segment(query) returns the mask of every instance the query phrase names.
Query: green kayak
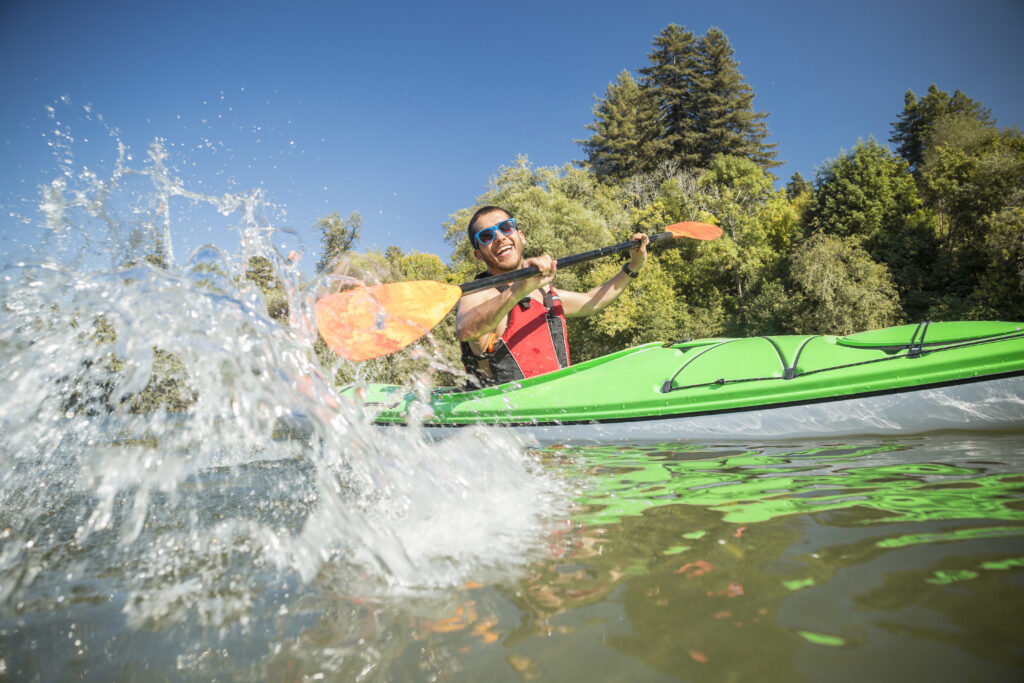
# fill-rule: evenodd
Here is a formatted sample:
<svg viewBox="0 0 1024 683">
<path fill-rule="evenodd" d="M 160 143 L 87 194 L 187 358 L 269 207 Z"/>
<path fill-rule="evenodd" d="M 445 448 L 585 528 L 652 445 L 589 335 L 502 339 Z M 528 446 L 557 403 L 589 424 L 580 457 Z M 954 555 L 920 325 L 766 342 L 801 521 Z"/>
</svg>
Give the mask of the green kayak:
<svg viewBox="0 0 1024 683">
<path fill-rule="evenodd" d="M 473 425 L 497 426 L 522 432 L 526 438 L 542 443 L 788 438 L 917 433 L 947 429 L 974 430 L 1024 430 L 1024 323 L 992 322 L 943 322 L 893 327 L 841 337 L 821 335 L 699 339 L 639 346 L 526 380 L 477 390 L 438 389 L 425 399 L 399 386 L 371 385 L 349 390 L 359 395 L 379 425 L 420 425 L 432 434 L 443 435 Z"/>
</svg>

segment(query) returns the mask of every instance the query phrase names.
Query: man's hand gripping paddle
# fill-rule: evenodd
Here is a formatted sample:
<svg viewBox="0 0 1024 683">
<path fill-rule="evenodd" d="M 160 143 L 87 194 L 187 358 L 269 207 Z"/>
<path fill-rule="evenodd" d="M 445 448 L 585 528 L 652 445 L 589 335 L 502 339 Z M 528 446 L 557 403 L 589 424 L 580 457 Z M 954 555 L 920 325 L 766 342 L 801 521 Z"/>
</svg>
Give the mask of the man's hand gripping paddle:
<svg viewBox="0 0 1024 683">
<path fill-rule="evenodd" d="M 316 301 L 316 310 L 319 333 L 334 352 L 349 361 L 361 361 L 379 357 L 398 351 L 413 343 L 438 324 L 464 294 L 527 278 L 540 272 L 531 266 L 504 274 L 483 278 L 456 286 L 434 281 L 414 281 L 356 287 L 328 295 Z M 701 240 L 715 240 L 722 234 L 721 228 L 708 224 L 695 222 L 682 222 L 668 226 L 665 232 L 650 237 L 650 244 L 664 239 L 684 237 Z M 562 268 L 634 248 L 640 242 L 632 240 L 621 243 L 557 259 L 557 267 Z"/>
</svg>

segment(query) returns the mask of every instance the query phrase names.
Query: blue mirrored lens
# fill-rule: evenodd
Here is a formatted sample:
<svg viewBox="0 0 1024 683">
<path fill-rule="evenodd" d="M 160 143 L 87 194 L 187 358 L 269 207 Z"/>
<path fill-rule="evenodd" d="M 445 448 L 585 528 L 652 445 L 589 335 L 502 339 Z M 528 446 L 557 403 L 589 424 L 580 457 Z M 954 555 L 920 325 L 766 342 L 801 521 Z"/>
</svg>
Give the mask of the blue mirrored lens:
<svg viewBox="0 0 1024 683">
<path fill-rule="evenodd" d="M 502 234 L 507 236 L 512 234 L 516 229 L 516 225 L 514 219 L 510 219 L 503 221 L 496 226 L 495 226 Z"/>
</svg>

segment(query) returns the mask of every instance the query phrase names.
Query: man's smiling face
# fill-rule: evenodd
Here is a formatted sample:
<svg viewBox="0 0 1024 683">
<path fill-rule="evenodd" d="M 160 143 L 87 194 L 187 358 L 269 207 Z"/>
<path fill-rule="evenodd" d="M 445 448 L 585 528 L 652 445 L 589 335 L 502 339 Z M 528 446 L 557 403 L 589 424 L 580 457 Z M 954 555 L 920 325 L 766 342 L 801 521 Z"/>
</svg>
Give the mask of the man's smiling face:
<svg viewBox="0 0 1024 683">
<path fill-rule="evenodd" d="M 504 235 L 497 230 L 494 239 L 488 244 L 476 246 L 474 255 L 485 263 L 492 274 L 497 274 L 514 270 L 521 268 L 524 239 L 521 231 L 517 230 L 510 235 Z M 498 223 L 512 217 L 503 211 L 497 210 L 479 216 L 474 225 L 477 230 L 497 225 Z"/>
</svg>

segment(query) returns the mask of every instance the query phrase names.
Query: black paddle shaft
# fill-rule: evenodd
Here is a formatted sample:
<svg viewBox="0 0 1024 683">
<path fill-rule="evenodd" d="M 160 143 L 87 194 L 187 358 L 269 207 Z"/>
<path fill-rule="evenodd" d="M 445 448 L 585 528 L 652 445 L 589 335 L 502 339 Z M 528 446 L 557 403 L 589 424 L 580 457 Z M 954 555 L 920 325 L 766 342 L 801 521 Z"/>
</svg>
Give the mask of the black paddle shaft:
<svg viewBox="0 0 1024 683">
<path fill-rule="evenodd" d="M 458 285 L 464 294 L 528 278 L 540 272 L 536 266 L 530 266 L 506 273 L 482 278 Z M 631 240 L 618 244 L 560 258 L 556 262 L 558 267 L 562 268 L 594 260 L 611 254 L 629 250 L 640 245 L 640 240 Z M 648 238 L 650 244 L 660 240 L 673 237 L 671 232 L 666 231 Z"/>
</svg>

